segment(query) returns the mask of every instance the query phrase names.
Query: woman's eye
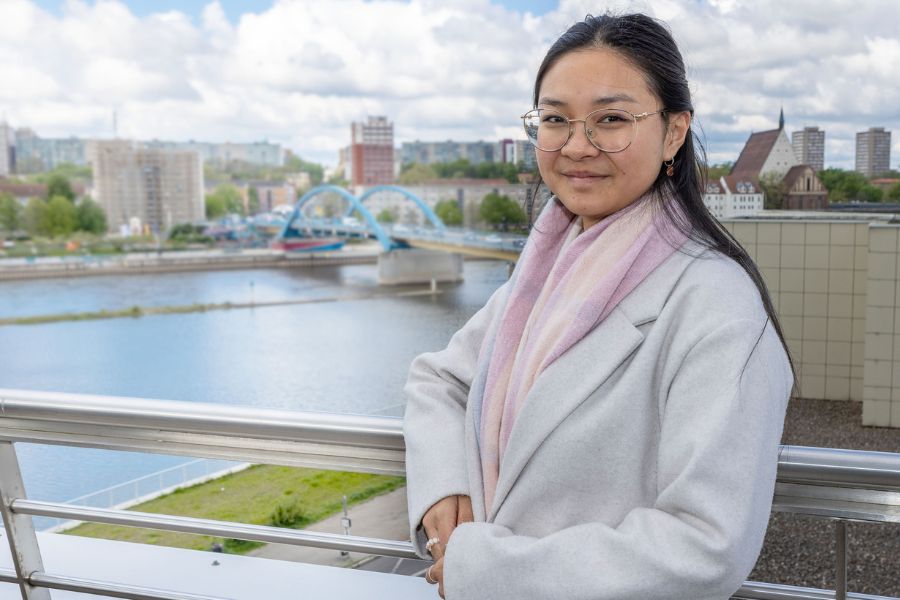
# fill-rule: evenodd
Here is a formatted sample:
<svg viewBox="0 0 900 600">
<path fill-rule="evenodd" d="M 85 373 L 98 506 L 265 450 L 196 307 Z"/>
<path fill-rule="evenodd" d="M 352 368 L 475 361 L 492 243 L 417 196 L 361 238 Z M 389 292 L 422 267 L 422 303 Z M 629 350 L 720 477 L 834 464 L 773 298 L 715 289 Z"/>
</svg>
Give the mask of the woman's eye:
<svg viewBox="0 0 900 600">
<path fill-rule="evenodd" d="M 541 117 L 541 122 L 551 124 L 561 124 L 565 122 L 564 118 L 558 115 L 545 115 Z"/>
</svg>

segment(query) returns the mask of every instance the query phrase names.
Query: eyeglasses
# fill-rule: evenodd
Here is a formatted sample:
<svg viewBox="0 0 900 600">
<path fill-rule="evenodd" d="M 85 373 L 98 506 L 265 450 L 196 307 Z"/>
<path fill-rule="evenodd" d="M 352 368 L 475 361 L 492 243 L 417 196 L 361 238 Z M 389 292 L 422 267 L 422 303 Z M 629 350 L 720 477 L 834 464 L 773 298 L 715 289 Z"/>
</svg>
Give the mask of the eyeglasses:
<svg viewBox="0 0 900 600">
<path fill-rule="evenodd" d="M 636 133 L 638 121 L 647 117 L 666 112 L 665 108 L 654 112 L 645 112 L 636 115 L 621 109 L 601 109 L 591 112 L 583 119 L 570 119 L 555 109 L 532 109 L 522 116 L 525 131 L 529 141 L 538 149 L 549 152 L 561 150 L 571 138 L 575 131 L 573 123 L 582 121 L 586 136 L 590 143 L 599 150 L 609 153 L 621 152 L 629 147 L 633 141 Z"/>
</svg>

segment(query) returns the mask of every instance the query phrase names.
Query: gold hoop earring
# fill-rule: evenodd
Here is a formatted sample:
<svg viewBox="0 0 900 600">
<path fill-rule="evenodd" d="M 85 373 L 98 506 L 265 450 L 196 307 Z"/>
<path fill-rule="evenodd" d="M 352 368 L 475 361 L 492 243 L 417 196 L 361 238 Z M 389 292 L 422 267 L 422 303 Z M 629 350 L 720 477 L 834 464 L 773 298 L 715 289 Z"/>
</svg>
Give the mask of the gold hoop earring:
<svg viewBox="0 0 900 600">
<path fill-rule="evenodd" d="M 663 163 L 666 167 L 666 174 L 669 178 L 674 176 L 674 162 L 675 164 L 674 157 L 669 160 Z"/>
</svg>

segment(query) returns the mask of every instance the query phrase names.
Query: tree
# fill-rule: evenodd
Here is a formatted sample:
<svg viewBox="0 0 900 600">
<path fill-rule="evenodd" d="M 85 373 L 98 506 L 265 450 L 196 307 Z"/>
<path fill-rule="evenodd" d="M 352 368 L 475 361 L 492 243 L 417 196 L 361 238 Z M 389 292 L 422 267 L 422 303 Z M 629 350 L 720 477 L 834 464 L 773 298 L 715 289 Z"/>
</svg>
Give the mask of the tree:
<svg viewBox="0 0 900 600">
<path fill-rule="evenodd" d="M 87 232 L 97 234 L 104 234 L 107 230 L 107 221 L 105 213 L 101 206 L 89 197 L 84 197 L 77 206 L 78 229 Z"/>
<path fill-rule="evenodd" d="M 40 198 L 34 197 L 28 201 L 23 212 L 23 224 L 27 232 L 32 236 L 45 234 L 47 227 L 47 215 L 48 209 L 47 202 Z"/>
<path fill-rule="evenodd" d="M 720 177 L 729 175 L 733 167 L 733 162 L 727 161 L 722 163 L 710 165 L 708 168 L 708 179 L 711 181 L 718 181 Z"/>
<path fill-rule="evenodd" d="M 260 208 L 259 193 L 256 187 L 251 186 L 248 190 L 248 212 L 250 215 L 254 215 L 258 213 Z"/>
<path fill-rule="evenodd" d="M 764 194 L 764 209 L 782 209 L 784 206 L 784 201 L 787 195 L 787 191 L 784 184 L 783 176 L 775 173 L 768 173 L 758 180 Z"/>
<path fill-rule="evenodd" d="M 495 192 L 491 192 L 484 197 L 479 210 L 479 214 L 482 220 L 496 228 L 507 229 L 509 225 L 521 225 L 527 222 L 527 218 L 523 208 L 507 196 L 499 194 Z"/>
<path fill-rule="evenodd" d="M 231 184 L 224 184 L 219 186 L 210 194 L 206 196 L 207 214 L 207 218 L 215 218 L 228 214 L 238 214 L 243 215 L 245 211 L 241 194 L 237 187 Z M 212 202 L 213 214 L 210 213 L 211 199 L 212 197 Z"/>
<path fill-rule="evenodd" d="M 886 198 L 894 202 L 900 202 L 900 183 L 896 183 L 890 188 L 888 190 L 886 194 Z"/>
<path fill-rule="evenodd" d="M 404 169 L 401 173 L 398 179 L 399 183 L 405 185 L 412 185 L 421 184 L 438 178 L 437 172 L 429 165 L 414 163 Z"/>
<path fill-rule="evenodd" d="M 861 187 L 857 195 L 860 200 L 867 202 L 880 202 L 884 199 L 884 194 L 883 190 L 870 184 L 867 184 Z"/>
<path fill-rule="evenodd" d="M 62 236 L 67 235 L 75 231 L 78 227 L 79 222 L 78 217 L 78 209 L 69 199 L 63 196 L 55 196 L 47 203 L 47 207 L 45 225 L 45 232 L 51 236 Z"/>
<path fill-rule="evenodd" d="M 60 174 L 54 174 L 49 179 L 47 183 L 47 190 L 45 198 L 48 202 L 57 197 L 62 197 L 71 202 L 75 202 L 75 194 L 68 179 L 64 176 Z"/>
<path fill-rule="evenodd" d="M 830 168 L 819 171 L 818 175 L 823 184 L 829 192 L 829 200 L 832 202 L 841 202 L 861 199 L 861 190 L 869 183 L 863 174 L 853 171 L 845 171 L 841 169 Z"/>
<path fill-rule="evenodd" d="M 7 194 L 0 194 L 0 228 L 10 232 L 20 229 L 22 225 L 22 207 L 16 199 Z"/>
<path fill-rule="evenodd" d="M 378 222 L 385 223 L 391 223 L 395 222 L 396 218 L 394 214 L 391 210 L 387 209 L 383 209 L 377 214 L 376 219 Z"/>
<path fill-rule="evenodd" d="M 463 215 L 456 200 L 442 200 L 437 203 L 434 210 L 437 215 L 445 225 L 452 226 L 460 226 L 463 222 Z"/>
</svg>

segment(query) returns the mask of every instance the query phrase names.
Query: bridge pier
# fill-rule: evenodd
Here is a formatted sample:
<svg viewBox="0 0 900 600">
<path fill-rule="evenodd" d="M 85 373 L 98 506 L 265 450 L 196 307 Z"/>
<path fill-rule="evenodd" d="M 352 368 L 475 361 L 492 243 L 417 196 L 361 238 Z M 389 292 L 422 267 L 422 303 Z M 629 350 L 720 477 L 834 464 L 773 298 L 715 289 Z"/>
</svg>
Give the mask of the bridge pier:
<svg viewBox="0 0 900 600">
<path fill-rule="evenodd" d="M 378 260 L 378 283 L 384 285 L 391 285 L 421 283 L 428 283 L 434 280 L 440 282 L 457 282 L 463 280 L 463 259 L 461 255 L 448 252 L 411 248 L 395 250 L 379 255 Z"/>
</svg>

